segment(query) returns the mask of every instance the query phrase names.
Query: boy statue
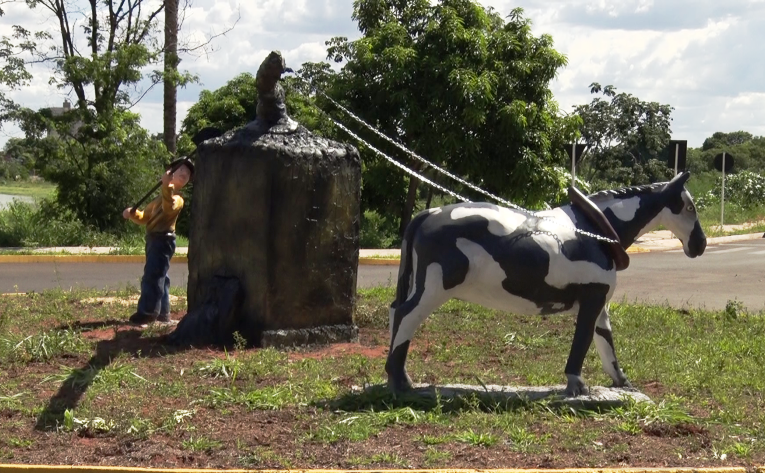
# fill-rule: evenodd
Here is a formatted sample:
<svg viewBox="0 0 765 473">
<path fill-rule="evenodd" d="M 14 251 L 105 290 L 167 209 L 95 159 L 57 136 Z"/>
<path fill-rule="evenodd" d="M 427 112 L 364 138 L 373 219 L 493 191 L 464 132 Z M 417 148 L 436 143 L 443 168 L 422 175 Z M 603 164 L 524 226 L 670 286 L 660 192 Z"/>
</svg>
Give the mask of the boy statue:
<svg viewBox="0 0 765 473">
<path fill-rule="evenodd" d="M 161 194 L 148 204 L 143 211 L 128 208 L 123 211 L 123 217 L 137 224 L 146 226 L 146 261 L 141 282 L 141 292 L 136 312 L 129 318 L 131 323 L 143 326 L 153 322 L 172 323 L 170 316 L 170 301 L 169 297 L 170 281 L 168 274 L 171 259 L 176 249 L 175 224 L 184 204 L 184 200 L 178 193 L 193 177 L 194 169 L 193 164 L 186 157 L 172 162 L 161 178 Z M 177 169 L 172 170 L 177 165 Z"/>
</svg>

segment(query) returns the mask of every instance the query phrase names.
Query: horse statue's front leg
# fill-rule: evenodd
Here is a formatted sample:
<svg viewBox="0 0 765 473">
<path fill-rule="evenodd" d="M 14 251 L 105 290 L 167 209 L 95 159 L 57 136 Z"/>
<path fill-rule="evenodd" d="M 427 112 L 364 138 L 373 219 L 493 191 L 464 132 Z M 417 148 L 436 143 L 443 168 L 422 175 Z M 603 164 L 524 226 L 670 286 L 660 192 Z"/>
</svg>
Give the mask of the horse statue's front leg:
<svg viewBox="0 0 765 473">
<path fill-rule="evenodd" d="M 581 376 L 582 367 L 588 350 L 592 343 L 596 323 L 605 306 L 609 289 L 608 285 L 597 283 L 591 283 L 582 285 L 575 331 L 569 357 L 564 371 L 567 377 L 566 395 L 572 397 L 589 394 L 589 390 Z"/>
<path fill-rule="evenodd" d="M 609 315 L 607 307 L 604 307 L 599 316 L 596 323 L 594 337 L 596 346 L 601 359 L 604 371 L 610 376 L 613 381 L 612 387 L 624 387 L 631 388 L 632 386 L 620 367 L 616 356 L 612 332 Z"/>
</svg>

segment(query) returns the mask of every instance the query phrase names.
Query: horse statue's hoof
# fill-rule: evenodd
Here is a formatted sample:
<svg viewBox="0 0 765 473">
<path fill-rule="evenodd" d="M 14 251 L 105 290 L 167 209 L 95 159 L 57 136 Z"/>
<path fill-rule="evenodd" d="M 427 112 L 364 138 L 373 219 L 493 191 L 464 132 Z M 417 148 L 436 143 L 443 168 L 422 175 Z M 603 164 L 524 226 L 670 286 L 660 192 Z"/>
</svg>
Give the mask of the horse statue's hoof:
<svg viewBox="0 0 765 473">
<path fill-rule="evenodd" d="M 589 389 L 584 382 L 580 376 L 572 375 L 567 375 L 568 381 L 565 391 L 566 397 L 573 397 L 584 396 L 589 395 Z"/>
<path fill-rule="evenodd" d="M 411 391 L 413 388 L 411 380 L 408 375 L 400 376 L 388 376 L 388 386 L 391 391 L 395 394 L 402 394 Z"/>
</svg>

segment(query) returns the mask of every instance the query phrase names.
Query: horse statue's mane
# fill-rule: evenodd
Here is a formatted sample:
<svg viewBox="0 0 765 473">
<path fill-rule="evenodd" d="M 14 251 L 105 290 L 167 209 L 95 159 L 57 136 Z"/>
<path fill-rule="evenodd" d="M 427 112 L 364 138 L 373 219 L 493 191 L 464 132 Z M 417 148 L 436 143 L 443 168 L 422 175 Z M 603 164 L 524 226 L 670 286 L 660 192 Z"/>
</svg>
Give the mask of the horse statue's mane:
<svg viewBox="0 0 765 473">
<path fill-rule="evenodd" d="M 666 186 L 667 182 L 666 182 L 637 186 L 633 186 L 612 190 L 605 190 L 589 195 L 588 198 L 593 201 L 602 201 L 611 198 L 629 198 L 637 195 L 641 195 L 647 192 L 652 192 L 657 190 Z"/>
</svg>

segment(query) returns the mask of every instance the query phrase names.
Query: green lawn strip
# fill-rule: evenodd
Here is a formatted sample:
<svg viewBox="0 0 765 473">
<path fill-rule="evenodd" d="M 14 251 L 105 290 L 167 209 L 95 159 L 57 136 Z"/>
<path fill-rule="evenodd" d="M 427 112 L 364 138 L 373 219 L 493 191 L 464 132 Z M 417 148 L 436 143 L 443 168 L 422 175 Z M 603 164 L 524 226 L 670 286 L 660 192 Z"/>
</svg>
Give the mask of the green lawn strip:
<svg viewBox="0 0 765 473">
<path fill-rule="evenodd" d="M 37 198 L 41 198 L 53 196 L 57 187 L 50 183 L 34 183 L 27 181 L 22 182 L 7 182 L 3 184 L 0 184 L 0 194 L 27 196 Z"/>
<path fill-rule="evenodd" d="M 267 464 L 285 468 L 308 467 L 316 463 L 315 450 L 340 443 L 377 446 L 389 435 L 418 447 L 414 458 L 391 449 L 349 456 L 346 463 L 364 466 L 448 466 L 456 449 L 474 449 L 518 455 L 577 455 L 583 462 L 616 461 L 620 455 L 629 457 L 638 444 L 661 445 L 684 458 L 723 458 L 742 463 L 765 459 L 765 403 L 760 395 L 765 389 L 762 367 L 765 363 L 765 316 L 744 312 L 733 300 L 726 311 L 680 311 L 665 307 L 613 303 L 611 309 L 616 349 L 625 371 L 637 388 L 649 393 L 656 404 L 635 403 L 605 412 L 574 411 L 542 402 L 499 405 L 476 396 L 453 399 L 428 399 L 411 396 L 394 396 L 382 386 L 359 393 L 350 387 L 383 384 L 385 358 L 350 354 L 313 358 L 308 349 L 292 353 L 273 349 L 170 350 L 155 341 L 161 332 L 137 334 L 122 352 L 112 353 L 112 337 L 90 340 L 87 330 L 109 330 L 115 320 L 126 319 L 131 307 L 81 302 L 88 297 L 135 294 L 128 289 L 115 294 L 101 291 L 49 291 L 39 294 L 0 297 L 0 373 L 5 381 L 0 391 L 0 427 L 13 432 L 0 448 L 20 458 L 32 443 L 42 449 L 46 438 L 16 434 L 19 421 L 27 430 L 37 422 L 58 435 L 119 436 L 147 442 L 159 437 L 181 451 L 209 455 L 232 450 L 232 468 Z M 413 342 L 407 369 L 415 382 L 486 384 L 561 384 L 574 326 L 571 316 L 518 317 L 452 300 L 424 323 Z M 265 447 L 223 437 L 217 423 L 266 417 L 275 423 L 287 422 L 295 433 L 292 445 Z M 362 330 L 386 328 L 392 288 L 360 290 L 356 318 Z M 593 346 L 585 362 L 583 375 L 590 385 L 609 385 Z M 57 403 L 56 394 L 67 390 L 77 393 L 76 404 Z"/>
<path fill-rule="evenodd" d="M 133 238 L 125 239 L 116 243 L 112 242 L 106 242 L 102 245 L 92 245 L 95 246 L 104 246 L 113 248 L 106 254 L 113 255 L 145 255 L 145 243 L 142 235 Z M 0 248 L 0 255 L 69 255 L 96 254 L 94 253 L 82 252 L 66 250 L 45 250 L 41 248 L 31 248 Z M 177 235 L 176 240 L 176 247 L 188 247 L 189 243 L 187 237 L 183 235 Z M 185 254 L 176 253 L 177 256 L 185 256 Z"/>
<path fill-rule="evenodd" d="M 743 209 L 736 205 L 726 205 L 723 221 L 724 225 L 739 225 L 747 223 L 753 223 L 753 226 L 737 230 L 720 231 L 721 215 L 721 209 L 719 204 L 715 206 L 710 206 L 704 209 L 699 212 L 699 219 L 703 229 L 708 237 L 727 236 L 741 234 L 765 232 L 765 206 L 759 206 L 747 209 Z"/>
</svg>

